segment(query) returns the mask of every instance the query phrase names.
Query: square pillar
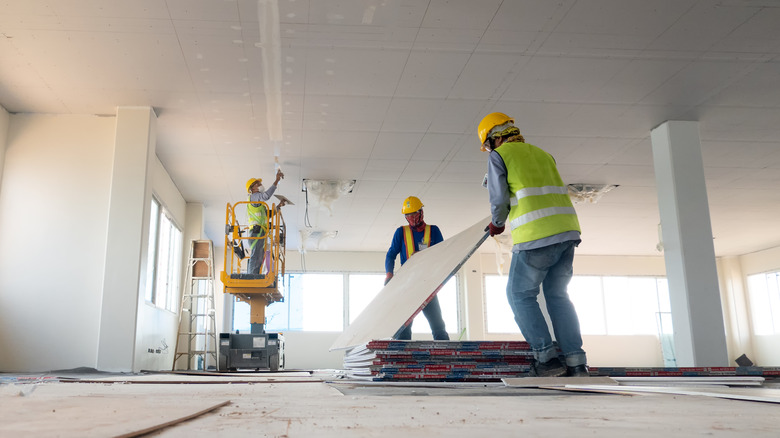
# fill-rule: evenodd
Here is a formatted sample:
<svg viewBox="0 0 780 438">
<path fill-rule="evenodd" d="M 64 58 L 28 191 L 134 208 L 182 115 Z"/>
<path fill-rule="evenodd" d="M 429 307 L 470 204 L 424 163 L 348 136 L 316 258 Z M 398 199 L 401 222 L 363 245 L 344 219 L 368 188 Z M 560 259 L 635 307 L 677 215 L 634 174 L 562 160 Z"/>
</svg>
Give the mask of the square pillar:
<svg viewBox="0 0 780 438">
<path fill-rule="evenodd" d="M 723 316 L 719 288 L 698 128 L 698 122 L 678 121 L 668 121 L 651 130 L 651 137 L 667 276 L 669 287 L 677 364 L 681 367 L 728 366 L 728 360 Z"/>
</svg>

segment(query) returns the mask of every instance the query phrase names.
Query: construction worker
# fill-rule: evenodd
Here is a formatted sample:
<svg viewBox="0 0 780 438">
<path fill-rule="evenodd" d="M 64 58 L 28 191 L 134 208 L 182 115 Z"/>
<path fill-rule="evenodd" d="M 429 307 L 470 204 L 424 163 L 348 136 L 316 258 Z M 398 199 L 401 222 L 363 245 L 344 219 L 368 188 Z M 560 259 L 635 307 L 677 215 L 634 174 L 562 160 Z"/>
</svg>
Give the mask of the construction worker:
<svg viewBox="0 0 780 438">
<path fill-rule="evenodd" d="M 411 196 L 403 200 L 402 211 L 408 224 L 397 228 L 394 234 L 391 245 L 387 253 L 385 263 L 386 273 L 385 286 L 393 276 L 395 260 L 399 253 L 402 266 L 414 253 L 443 241 L 440 229 L 434 225 L 429 225 L 424 222 L 423 204 L 417 197 Z M 423 312 L 431 328 L 434 340 L 449 340 L 449 336 L 446 330 L 439 303 L 435 295 L 432 300 L 423 308 Z M 412 326 L 411 323 L 406 327 L 402 328 L 395 334 L 394 339 L 405 340 L 411 340 Z"/>
<path fill-rule="evenodd" d="M 274 193 L 280 180 L 285 176 L 280 169 L 276 172 L 276 177 L 273 183 L 267 190 L 263 187 L 261 178 L 250 178 L 246 184 L 248 195 L 247 213 L 249 229 L 248 237 L 252 238 L 254 237 L 263 236 L 263 238 L 255 239 L 249 239 L 249 243 L 251 252 L 247 269 L 247 273 L 257 275 L 261 274 L 261 269 L 264 261 L 265 251 L 265 243 L 269 227 L 268 212 L 266 206 L 260 202 L 268 201 Z"/>
<path fill-rule="evenodd" d="M 530 375 L 543 377 L 570 375 L 579 377 L 588 375 L 586 355 L 583 349 L 579 321 L 576 311 L 568 295 L 567 286 L 572 276 L 572 265 L 575 247 L 581 242 L 578 218 L 552 156 L 540 148 L 527 143 L 510 117 L 502 113 L 493 113 L 484 117 L 477 128 L 482 151 L 489 151 L 487 180 L 492 216 L 489 231 L 491 236 L 501 234 L 508 222 L 513 242 L 513 255 L 507 283 L 507 297 L 517 323 L 524 337 L 532 348 L 535 359 Z M 537 300 L 541 285 L 558 347 L 553 342 L 548 327 Z M 561 352 L 565 360 L 565 364 L 558 358 Z"/>
</svg>

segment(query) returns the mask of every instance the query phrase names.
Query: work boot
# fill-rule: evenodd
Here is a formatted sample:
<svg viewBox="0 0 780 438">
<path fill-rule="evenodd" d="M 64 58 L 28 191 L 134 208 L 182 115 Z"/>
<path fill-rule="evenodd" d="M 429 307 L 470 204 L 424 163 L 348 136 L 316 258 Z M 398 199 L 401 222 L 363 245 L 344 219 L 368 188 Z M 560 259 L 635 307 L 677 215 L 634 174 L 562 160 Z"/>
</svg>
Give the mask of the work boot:
<svg viewBox="0 0 780 438">
<path fill-rule="evenodd" d="M 544 363 L 541 363 L 537 361 L 534 361 L 529 372 L 529 376 L 534 377 L 556 377 L 565 376 L 567 373 L 567 367 L 563 365 L 558 358 L 554 358 Z"/>
<path fill-rule="evenodd" d="M 567 375 L 571 377 L 590 377 L 588 366 L 584 364 L 580 364 L 572 367 L 567 367 Z"/>
</svg>

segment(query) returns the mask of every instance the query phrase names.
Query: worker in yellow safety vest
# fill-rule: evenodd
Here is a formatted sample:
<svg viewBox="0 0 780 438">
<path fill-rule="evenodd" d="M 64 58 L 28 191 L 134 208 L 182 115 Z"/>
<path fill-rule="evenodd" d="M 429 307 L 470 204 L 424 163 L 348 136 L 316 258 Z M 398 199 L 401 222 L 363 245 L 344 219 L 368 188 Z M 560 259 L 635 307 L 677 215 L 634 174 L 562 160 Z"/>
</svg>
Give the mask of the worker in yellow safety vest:
<svg viewBox="0 0 780 438">
<path fill-rule="evenodd" d="M 393 237 L 391 245 L 387 253 L 385 262 L 386 272 L 385 286 L 393 276 L 396 257 L 400 254 L 402 266 L 415 252 L 420 251 L 443 241 L 441 230 L 437 226 L 426 224 L 424 220 L 423 205 L 419 198 L 411 196 L 404 200 L 402 207 L 402 212 L 408 224 L 397 228 Z M 434 340 L 449 340 L 438 299 L 436 295 L 422 310 L 431 328 Z M 393 338 L 401 340 L 411 340 L 412 325 L 410 324 L 398 331 Z"/>
<path fill-rule="evenodd" d="M 516 321 L 525 339 L 531 346 L 535 359 L 530 374 L 541 377 L 562 376 L 588 376 L 586 354 L 583 349 L 579 321 L 576 311 L 568 295 L 567 287 L 573 273 L 572 266 L 575 248 L 580 242 L 580 227 L 577 215 L 553 158 L 548 152 L 526 142 L 511 117 L 499 112 L 486 115 L 477 127 L 482 151 L 489 151 L 487 181 L 492 215 L 489 231 L 491 236 L 501 234 L 508 223 L 511 232 L 513 255 L 507 282 L 507 296 Z M 557 342 L 554 343 L 537 299 L 541 287 Z"/>
<path fill-rule="evenodd" d="M 256 239 L 249 239 L 250 252 L 251 252 L 247 269 L 247 273 L 257 275 L 261 274 L 261 269 L 264 261 L 265 249 L 265 243 L 269 225 L 267 208 L 262 202 L 268 201 L 274 193 L 280 180 L 285 176 L 280 169 L 277 170 L 276 177 L 272 185 L 267 190 L 263 187 L 261 178 L 250 178 L 246 184 L 249 204 L 247 204 L 247 218 L 249 229 L 248 237 L 252 238 L 262 236 L 262 238 Z"/>
</svg>

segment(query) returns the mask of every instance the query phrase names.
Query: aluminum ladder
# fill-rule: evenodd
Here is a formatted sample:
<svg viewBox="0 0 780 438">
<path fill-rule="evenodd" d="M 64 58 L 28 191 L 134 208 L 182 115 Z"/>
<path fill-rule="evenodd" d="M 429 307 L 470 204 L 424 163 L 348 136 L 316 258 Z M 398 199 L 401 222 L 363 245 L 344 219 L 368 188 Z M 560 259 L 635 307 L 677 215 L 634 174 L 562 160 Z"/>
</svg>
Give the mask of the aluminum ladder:
<svg viewBox="0 0 780 438">
<path fill-rule="evenodd" d="M 187 266 L 187 277 L 179 314 L 179 328 L 172 370 L 216 370 L 218 365 L 217 352 L 218 346 L 216 332 L 214 287 L 215 277 L 214 272 L 213 245 L 210 240 L 191 240 L 189 259 Z"/>
</svg>

